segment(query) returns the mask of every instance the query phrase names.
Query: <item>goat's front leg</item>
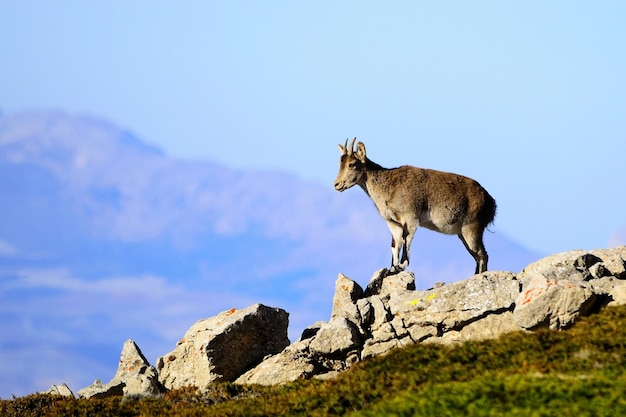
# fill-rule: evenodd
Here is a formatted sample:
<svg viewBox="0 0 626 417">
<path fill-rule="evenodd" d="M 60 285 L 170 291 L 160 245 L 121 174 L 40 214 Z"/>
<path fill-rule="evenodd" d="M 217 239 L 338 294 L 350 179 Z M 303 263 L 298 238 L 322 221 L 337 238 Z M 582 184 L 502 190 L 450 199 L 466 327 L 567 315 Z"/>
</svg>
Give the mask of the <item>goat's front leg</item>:
<svg viewBox="0 0 626 417">
<path fill-rule="evenodd" d="M 392 220 L 388 220 L 387 223 L 392 235 L 391 246 L 391 253 L 392 255 L 391 266 L 389 270 L 390 273 L 397 273 L 404 270 L 408 264 L 408 258 L 406 262 L 404 258 L 407 257 L 404 227 L 399 223 Z M 404 248 L 404 254 L 401 264 L 400 258 L 400 254 Z"/>
</svg>

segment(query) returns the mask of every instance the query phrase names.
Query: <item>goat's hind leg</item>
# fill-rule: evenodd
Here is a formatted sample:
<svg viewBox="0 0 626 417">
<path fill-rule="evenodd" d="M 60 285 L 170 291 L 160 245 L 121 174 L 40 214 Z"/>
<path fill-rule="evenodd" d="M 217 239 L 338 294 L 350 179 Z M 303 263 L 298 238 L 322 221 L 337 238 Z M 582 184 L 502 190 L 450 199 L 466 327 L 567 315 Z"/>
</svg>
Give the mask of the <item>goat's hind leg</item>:
<svg viewBox="0 0 626 417">
<path fill-rule="evenodd" d="M 405 270 L 408 266 L 410 262 L 410 250 L 413 238 L 417 229 L 418 224 L 413 222 L 403 223 L 403 250 L 402 257 L 400 261 L 401 270 Z"/>
<path fill-rule="evenodd" d="M 475 274 L 478 274 L 487 271 L 488 255 L 483 242 L 483 236 L 484 228 L 477 227 L 474 225 L 463 226 L 460 234 L 458 235 L 467 250 L 472 256 L 476 262 Z"/>
</svg>

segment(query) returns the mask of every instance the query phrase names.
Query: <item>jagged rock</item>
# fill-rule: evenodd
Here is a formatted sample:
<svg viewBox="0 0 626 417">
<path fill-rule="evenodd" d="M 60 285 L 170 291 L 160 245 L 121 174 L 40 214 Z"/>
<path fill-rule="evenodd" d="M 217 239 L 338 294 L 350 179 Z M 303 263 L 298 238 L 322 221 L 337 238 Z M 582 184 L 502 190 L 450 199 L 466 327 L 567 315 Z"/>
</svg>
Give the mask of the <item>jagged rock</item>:
<svg viewBox="0 0 626 417">
<path fill-rule="evenodd" d="M 401 319 L 397 320 L 395 319 L 391 322 L 385 322 L 370 334 L 373 335 L 365 341 L 361 353 L 361 358 L 363 359 L 384 354 L 393 349 L 414 343 L 411 334 L 401 322 Z M 435 330 L 429 334 L 434 335 L 438 331 Z"/>
<path fill-rule="evenodd" d="M 337 373 L 346 369 L 360 359 L 352 338 L 359 336 L 351 332 L 347 326 L 351 326 L 345 319 L 339 318 L 327 323 L 321 323 L 316 334 L 308 338 L 302 338 L 275 355 L 269 357 L 257 366 L 240 376 L 235 382 L 239 384 L 252 384 L 271 385 L 282 384 L 300 379 L 319 378 L 325 378 L 334 377 Z M 332 336 L 334 330 L 345 334 L 341 342 L 330 341 L 326 339 Z M 321 338 L 315 343 L 315 339 L 319 333 Z"/>
<path fill-rule="evenodd" d="M 594 293 L 599 297 L 605 300 L 608 306 L 619 305 L 626 304 L 626 280 L 622 279 L 617 279 L 611 276 L 591 281 Z"/>
<path fill-rule="evenodd" d="M 361 342 L 359 333 L 353 323 L 344 318 L 336 318 L 321 326 L 317 334 L 313 337 L 309 347 L 310 351 L 318 355 L 338 356 L 348 352 L 358 350 Z"/>
<path fill-rule="evenodd" d="M 378 329 L 393 318 L 386 302 L 380 296 L 374 295 L 365 299 L 365 301 L 369 311 L 369 320 L 363 321 L 361 322 L 361 326 L 363 326 L 371 332 L 378 330 Z"/>
<path fill-rule="evenodd" d="M 113 379 L 107 384 L 103 384 L 100 380 L 96 380 L 92 385 L 81 390 L 78 393 L 80 398 L 104 398 L 112 396 L 155 396 L 161 394 L 164 389 L 158 380 L 158 374 L 155 368 L 150 365 L 135 342 L 131 340 L 127 340 L 123 346 L 117 371 Z"/>
<path fill-rule="evenodd" d="M 125 384 L 124 389 L 124 395 L 154 396 L 162 393 L 163 388 L 158 379 L 158 374 L 156 368 L 150 365 L 135 342 L 131 340 L 127 340 L 124 344 L 121 355 L 117 371 L 112 381 L 121 381 Z"/>
<path fill-rule="evenodd" d="M 52 385 L 50 389 L 47 391 L 43 392 L 44 394 L 55 395 L 59 395 L 61 396 L 75 398 L 75 395 L 67 385 L 67 384 L 64 383 L 60 385 Z"/>
<path fill-rule="evenodd" d="M 235 380 L 235 383 L 242 384 L 277 385 L 302 379 L 308 379 L 320 373 L 318 364 L 316 364 L 313 356 L 309 354 L 308 347 L 310 343 L 310 338 L 298 341 L 284 349 L 283 351 L 266 359 L 257 366 L 245 373 Z"/>
<path fill-rule="evenodd" d="M 390 275 L 388 269 L 384 268 L 383 269 L 376 271 L 371 278 L 365 291 L 365 296 L 377 295 L 384 296 L 397 291 L 411 290 L 415 290 L 415 280 L 413 274 L 405 271 Z"/>
<path fill-rule="evenodd" d="M 316 335 L 317 333 L 320 329 L 326 322 L 322 321 L 317 321 L 303 330 L 302 334 L 298 341 L 309 339 Z"/>
<path fill-rule="evenodd" d="M 530 278 L 524 277 L 524 285 L 521 292 L 515 301 L 516 305 L 514 315 L 516 323 L 524 329 L 534 329 L 547 326 L 551 329 L 560 329 L 569 327 L 579 315 L 584 315 L 593 307 L 596 300 L 596 295 L 593 291 L 591 285 L 578 279 L 577 273 L 566 274 L 570 279 L 547 278 L 541 275 L 535 275 L 538 269 L 533 269 Z M 560 264 L 556 267 L 565 269 L 564 265 Z M 573 271 L 567 269 L 568 273 Z"/>
<path fill-rule="evenodd" d="M 618 248 L 589 251 L 577 250 L 549 256 L 527 266 L 518 276 L 524 287 L 516 300 L 514 317 L 517 324 L 527 330 L 545 326 L 555 329 L 565 328 L 572 325 L 578 316 L 588 314 L 598 303 L 605 304 L 612 303 L 617 304 L 626 302 L 626 283 L 621 280 L 626 279 L 626 245 Z"/>
<path fill-rule="evenodd" d="M 363 297 L 363 290 L 359 284 L 345 276 L 344 274 L 340 273 L 336 281 L 335 292 L 333 299 L 333 309 L 331 315 L 331 319 L 337 317 L 345 317 L 344 309 L 348 306 L 354 305 L 355 302 Z"/>
<path fill-rule="evenodd" d="M 361 337 L 353 322 L 335 313 L 335 317 L 328 322 L 317 322 L 304 330 L 300 339 L 277 354 L 269 357 L 257 366 L 240 376 L 235 382 L 241 384 L 254 384 L 269 385 L 280 384 L 313 377 L 328 376 L 332 377 L 336 372 L 345 370 L 353 363 L 359 360 L 358 352 L 361 341 Z M 346 281 L 346 277 L 340 274 L 338 280 L 337 291 L 341 294 L 335 297 L 336 301 L 357 287 Z"/>
<path fill-rule="evenodd" d="M 340 273 L 336 282 L 335 289 L 335 293 L 333 299 L 333 308 L 331 314 L 331 321 L 338 319 L 345 319 L 353 323 L 360 323 L 363 319 L 362 314 L 367 314 L 366 306 L 362 306 L 366 311 L 361 311 L 357 302 L 363 295 L 363 290 L 359 284 Z"/>
<path fill-rule="evenodd" d="M 595 279 L 590 282 L 596 295 L 605 300 L 608 306 L 626 304 L 626 246 L 622 246 L 614 249 L 602 249 L 593 251 L 590 253 L 601 260 L 588 267 L 589 272 Z"/>
<path fill-rule="evenodd" d="M 592 269 L 592 273 L 597 278 L 601 278 L 606 276 L 610 276 L 620 280 L 626 280 L 626 246 L 622 246 L 614 249 L 603 249 L 592 251 L 593 254 L 599 257 L 602 261 L 596 269 L 596 272 L 599 268 L 602 271 L 594 273 Z"/>
<path fill-rule="evenodd" d="M 529 265 L 518 275 L 523 284 L 522 291 L 516 300 L 515 319 L 520 326 L 527 329 L 533 329 L 543 326 L 548 326 L 554 330 L 571 326 L 577 317 L 589 313 L 598 302 L 606 304 L 613 300 L 619 303 L 626 301 L 626 287 L 621 279 L 626 278 L 626 246 L 618 248 L 589 251 L 577 250 L 549 256 Z"/>
<path fill-rule="evenodd" d="M 451 330 L 444 333 L 439 337 L 426 338 L 423 343 L 433 343 L 454 344 L 472 340 L 473 341 L 493 339 L 507 333 L 523 330 L 516 322 L 511 311 L 506 311 L 499 314 L 493 314 L 487 315 L 479 320 L 470 323 L 458 330 Z"/>
<path fill-rule="evenodd" d="M 232 381 L 249 369 L 262 361 L 265 357 L 282 351 L 290 343 L 287 335 L 288 313 L 281 309 L 269 307 L 257 304 L 242 310 L 233 309 L 221 313 L 214 317 L 198 321 L 189 329 L 173 351 L 158 359 L 157 364 L 161 382 L 168 390 L 188 386 L 204 388 L 213 381 Z"/>
</svg>

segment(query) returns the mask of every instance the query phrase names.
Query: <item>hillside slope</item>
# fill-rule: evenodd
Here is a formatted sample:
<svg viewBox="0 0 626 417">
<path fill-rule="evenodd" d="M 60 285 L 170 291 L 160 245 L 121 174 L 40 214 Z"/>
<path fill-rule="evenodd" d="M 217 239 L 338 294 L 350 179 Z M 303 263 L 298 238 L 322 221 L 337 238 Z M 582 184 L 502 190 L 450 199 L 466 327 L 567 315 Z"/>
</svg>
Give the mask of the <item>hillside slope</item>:
<svg viewBox="0 0 626 417">
<path fill-rule="evenodd" d="M 512 333 L 491 341 L 469 342 L 454 346 L 416 344 L 392 351 L 387 355 L 370 359 L 356 365 L 333 380 L 323 381 L 302 381 L 279 387 L 248 387 L 217 383 L 212 390 L 201 394 L 193 390 L 175 390 L 158 399 L 122 400 L 118 398 L 79 400 L 40 394 L 17 399 L 0 401 L 0 414 L 10 417 L 89 415 L 94 417 L 107 415 L 216 416 L 330 415 L 465 416 L 549 416 L 554 415 L 613 416 L 626 414 L 626 358 L 626 305 L 604 309 L 600 313 L 582 319 L 571 329 L 559 332 L 545 329 L 532 333 Z"/>
</svg>

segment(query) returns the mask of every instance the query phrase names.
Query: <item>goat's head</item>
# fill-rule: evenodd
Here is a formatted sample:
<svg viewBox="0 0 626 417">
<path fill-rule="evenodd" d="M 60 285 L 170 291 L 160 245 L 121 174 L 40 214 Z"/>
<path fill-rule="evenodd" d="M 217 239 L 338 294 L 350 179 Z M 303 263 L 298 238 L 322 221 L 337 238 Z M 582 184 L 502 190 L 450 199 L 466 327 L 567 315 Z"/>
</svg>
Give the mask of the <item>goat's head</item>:
<svg viewBox="0 0 626 417">
<path fill-rule="evenodd" d="M 366 167 L 366 152 L 364 144 L 362 142 L 358 142 L 356 152 L 354 149 L 354 144 L 357 138 L 354 138 L 348 147 L 348 138 L 344 145 L 338 145 L 341 152 L 341 155 L 339 165 L 339 171 L 334 184 L 336 190 L 341 192 L 361 182 L 365 173 Z"/>
</svg>

